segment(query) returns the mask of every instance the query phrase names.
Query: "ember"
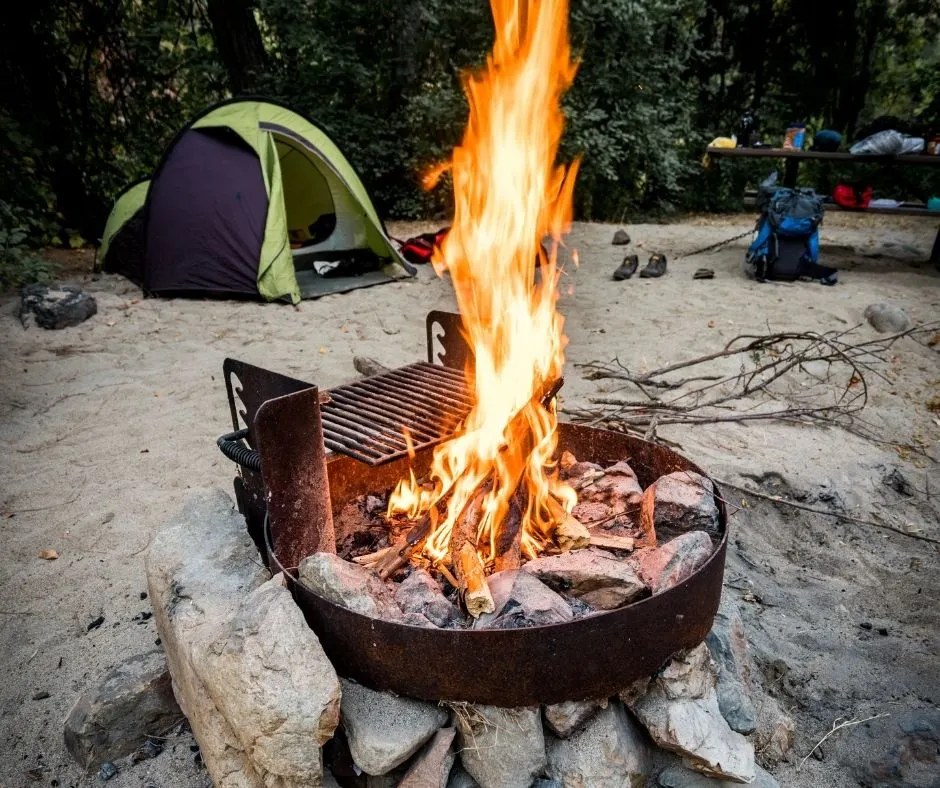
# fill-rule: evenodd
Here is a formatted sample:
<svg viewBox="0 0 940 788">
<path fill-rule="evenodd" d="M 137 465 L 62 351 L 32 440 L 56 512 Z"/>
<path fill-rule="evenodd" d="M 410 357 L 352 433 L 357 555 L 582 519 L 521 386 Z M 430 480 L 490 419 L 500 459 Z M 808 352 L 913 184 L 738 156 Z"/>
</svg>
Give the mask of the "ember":
<svg viewBox="0 0 940 788">
<path fill-rule="evenodd" d="M 471 113 L 463 140 L 450 161 L 455 197 L 455 224 L 433 260 L 439 274 L 450 273 L 474 362 L 465 372 L 475 402 L 459 433 L 436 449 L 431 472 L 432 489 L 420 487 L 412 474 L 401 482 L 389 501 L 388 513 L 430 518 L 421 535 L 420 551 L 434 562 L 449 564 L 458 575 L 476 578 L 483 568 L 507 569 L 519 566 L 521 554 L 534 558 L 577 503 L 573 488 L 558 478 L 553 459 L 557 445 L 557 419 L 554 402 L 543 395 L 561 376 L 564 360 L 563 320 L 556 310 L 558 271 L 556 262 L 557 241 L 570 223 L 572 193 L 577 164 L 565 169 L 554 164 L 564 123 L 559 99 L 572 82 L 576 68 L 570 59 L 566 0 L 521 3 L 492 0 L 496 40 L 485 70 L 464 80 Z M 540 240 L 550 233 L 556 242 L 547 256 Z M 536 260 L 541 264 L 541 286 L 534 286 Z"/>
</svg>

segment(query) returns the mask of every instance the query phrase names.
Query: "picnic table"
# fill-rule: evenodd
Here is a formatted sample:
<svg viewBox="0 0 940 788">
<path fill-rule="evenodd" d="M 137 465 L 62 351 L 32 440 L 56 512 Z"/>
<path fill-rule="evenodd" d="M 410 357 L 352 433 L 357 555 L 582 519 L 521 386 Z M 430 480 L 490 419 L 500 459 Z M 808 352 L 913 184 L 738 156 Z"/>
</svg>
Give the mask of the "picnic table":
<svg viewBox="0 0 940 788">
<path fill-rule="evenodd" d="M 785 160 L 784 179 L 783 186 L 791 188 L 795 187 L 800 163 L 805 160 L 823 160 L 844 163 L 853 163 L 876 164 L 886 166 L 903 165 L 940 166 L 940 156 L 915 154 L 882 156 L 866 155 L 856 155 L 845 152 L 833 152 L 775 148 L 752 148 L 748 147 L 728 148 L 713 147 L 709 146 L 706 153 L 713 157 L 740 158 L 772 158 Z M 904 216 L 930 217 L 940 220 L 940 213 L 921 207 L 900 206 L 895 208 L 887 207 L 873 207 L 857 210 L 858 213 L 885 214 Z M 934 242 L 929 261 L 940 267 L 940 227 Z M 842 210 L 839 206 L 827 202 L 826 209 Z"/>
</svg>

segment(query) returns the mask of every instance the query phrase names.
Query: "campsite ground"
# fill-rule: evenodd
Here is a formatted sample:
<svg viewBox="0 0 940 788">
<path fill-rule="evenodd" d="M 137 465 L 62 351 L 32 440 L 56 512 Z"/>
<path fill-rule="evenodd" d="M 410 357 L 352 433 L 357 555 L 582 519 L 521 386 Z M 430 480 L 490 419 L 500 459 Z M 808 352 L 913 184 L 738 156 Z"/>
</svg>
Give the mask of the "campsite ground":
<svg viewBox="0 0 940 788">
<path fill-rule="evenodd" d="M 98 315 L 79 327 L 56 332 L 20 328 L 16 296 L 0 299 L 0 446 L 0 529 L 6 553 L 0 574 L 0 787 L 93 785 L 68 756 L 62 743 L 62 721 L 76 698 L 125 657 L 156 647 L 152 621 L 134 620 L 145 610 L 143 556 L 154 533 L 194 490 L 230 486 L 234 468 L 216 449 L 215 438 L 229 427 L 220 367 L 228 355 L 330 387 L 353 378 L 352 356 L 365 355 L 396 366 L 424 355 L 424 313 L 454 306 L 449 284 L 424 267 L 416 279 L 290 306 L 261 303 L 143 300 L 135 286 L 115 276 L 90 277 L 88 253 L 77 255 L 68 275 L 98 298 Z M 924 719 L 940 732 L 937 597 L 940 587 L 937 546 L 905 536 L 789 509 L 728 490 L 734 508 L 725 593 L 739 596 L 758 664 L 774 679 L 777 698 L 796 720 L 796 746 L 775 774 L 783 786 L 938 785 L 937 767 L 913 760 L 901 782 L 903 728 Z M 580 251 L 581 267 L 568 271 L 560 304 L 570 341 L 563 403 L 570 407 L 614 386 L 585 380 L 574 363 L 616 357 L 634 369 L 649 368 L 716 350 L 738 333 L 788 329 L 830 331 L 861 324 L 859 337 L 875 337 L 861 314 L 870 302 L 887 301 L 903 307 L 916 323 L 940 319 L 940 274 L 915 262 L 928 254 L 937 223 L 836 215 L 823 226 L 823 256 L 842 269 L 840 285 L 752 283 L 739 273 L 745 240 L 708 255 L 682 260 L 680 255 L 748 229 L 750 216 L 696 218 L 673 224 L 627 226 L 642 261 L 654 250 L 670 256 L 670 273 L 661 280 L 610 281 L 623 249 L 611 246 L 612 225 L 576 225 L 570 244 Z M 765 492 L 802 492 L 818 506 L 844 505 L 848 514 L 940 536 L 940 421 L 935 410 L 940 394 L 940 349 L 905 339 L 896 344 L 885 380 L 873 377 L 867 416 L 884 442 L 880 444 L 839 431 L 778 424 L 681 427 L 660 430 L 715 476 L 743 486 L 774 479 Z M 112 786 L 206 786 L 185 734 L 154 759 L 123 767 Z M 822 757 L 797 765 L 838 718 L 861 719 L 881 714 L 892 715 L 841 730 L 826 741 Z M 693 281 L 691 273 L 700 265 L 715 268 L 715 280 Z M 886 758 L 883 784 L 872 778 L 872 761 Z M 37 557 L 44 548 L 58 551 L 55 562 Z M 399 236 L 428 228 L 393 227 Z"/>
</svg>

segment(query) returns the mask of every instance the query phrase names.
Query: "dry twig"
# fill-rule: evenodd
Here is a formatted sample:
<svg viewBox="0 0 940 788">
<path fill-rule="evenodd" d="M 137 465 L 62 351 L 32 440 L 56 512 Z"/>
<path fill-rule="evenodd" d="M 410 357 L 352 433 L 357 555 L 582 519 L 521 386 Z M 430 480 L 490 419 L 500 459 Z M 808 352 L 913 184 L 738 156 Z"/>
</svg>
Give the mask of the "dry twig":
<svg viewBox="0 0 940 788">
<path fill-rule="evenodd" d="M 565 409 L 575 422 L 603 426 L 655 440 L 658 426 L 677 424 L 702 424 L 726 422 L 777 421 L 840 427 L 868 439 L 878 440 L 872 428 L 857 416 L 868 402 L 870 375 L 888 379 L 878 367 L 889 363 L 888 352 L 903 337 L 915 338 L 937 329 L 938 322 L 877 339 L 853 342 L 851 336 L 858 326 L 837 332 L 788 332 L 736 336 L 721 350 L 644 373 L 634 373 L 617 359 L 606 363 L 594 361 L 580 365 L 590 380 L 613 379 L 635 386 L 649 399 L 641 400 L 613 396 L 591 397 L 591 407 Z M 738 361 L 736 371 L 727 371 L 727 360 Z M 688 370 L 686 377 L 672 377 L 678 370 Z"/>
<path fill-rule="evenodd" d="M 832 735 L 843 728 L 854 726 L 877 719 L 889 716 L 891 715 L 887 713 L 882 713 L 862 719 L 839 722 L 841 718 L 837 718 L 833 723 L 832 729 L 820 740 L 800 762 L 797 768 L 798 771 L 810 756 Z"/>
</svg>

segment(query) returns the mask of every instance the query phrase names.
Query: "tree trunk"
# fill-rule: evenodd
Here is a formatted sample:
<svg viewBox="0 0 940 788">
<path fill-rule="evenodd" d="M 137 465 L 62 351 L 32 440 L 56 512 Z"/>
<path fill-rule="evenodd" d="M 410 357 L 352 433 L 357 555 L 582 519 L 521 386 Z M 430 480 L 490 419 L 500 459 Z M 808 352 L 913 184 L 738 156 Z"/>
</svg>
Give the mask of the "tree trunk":
<svg viewBox="0 0 940 788">
<path fill-rule="evenodd" d="M 258 78 L 265 70 L 266 56 L 259 28 L 256 22 L 250 0 L 208 0 L 207 9 L 217 49 L 228 74 L 231 88 L 234 94 L 249 93 L 256 88 Z"/>
</svg>

